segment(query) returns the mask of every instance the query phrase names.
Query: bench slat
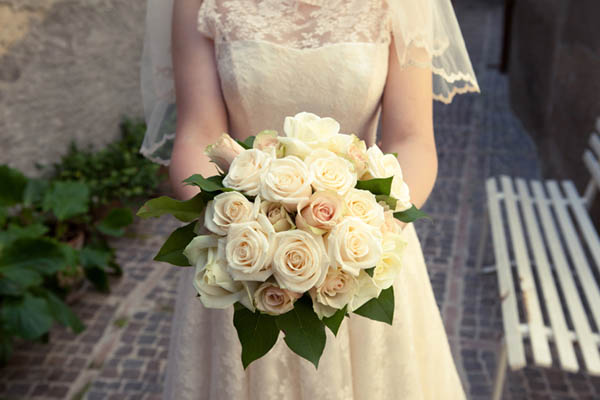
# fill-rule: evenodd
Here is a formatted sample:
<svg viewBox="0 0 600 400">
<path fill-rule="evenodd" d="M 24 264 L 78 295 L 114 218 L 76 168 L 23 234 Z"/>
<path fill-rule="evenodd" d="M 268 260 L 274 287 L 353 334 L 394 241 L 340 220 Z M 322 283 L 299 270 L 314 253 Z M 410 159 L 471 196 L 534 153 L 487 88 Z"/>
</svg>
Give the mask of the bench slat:
<svg viewBox="0 0 600 400">
<path fill-rule="evenodd" d="M 545 326 L 539 302 L 535 283 L 531 269 L 530 260 L 522 227 L 522 223 L 517 208 L 517 199 L 514 193 L 512 180 L 507 176 L 502 176 L 500 179 L 502 188 L 505 198 L 505 204 L 507 215 L 509 231 L 512 241 L 517 269 L 520 292 L 525 310 L 527 322 L 530 328 L 530 336 L 534 359 L 535 364 L 546 367 L 552 365 L 552 359 L 549 346 L 545 332 Z"/>
<path fill-rule="evenodd" d="M 524 367 L 526 363 L 523 341 L 523 337 L 519 328 L 519 319 L 515 292 L 511 270 L 511 264 L 509 258 L 507 244 L 504 230 L 502 222 L 503 221 L 499 203 L 497 187 L 495 178 L 491 178 L 486 181 L 486 187 L 491 230 L 497 270 L 499 291 L 501 302 L 505 339 L 507 350 L 508 362 L 512 369 L 516 369 Z"/>
<path fill-rule="evenodd" d="M 564 249 L 560 241 L 556 226 L 551 216 L 550 210 L 546 202 L 540 201 L 539 206 L 539 210 L 544 230 L 544 234 L 547 239 L 560 284 L 577 336 L 587 368 L 591 373 L 600 372 L 600 360 L 594 338 L 592 333 L 571 272 L 569 268 Z M 535 198 L 540 199 L 546 198 L 541 182 L 532 182 L 532 186 Z M 560 209 L 559 205 L 555 210 Z"/>
<path fill-rule="evenodd" d="M 536 268 L 549 317 L 552 328 L 552 338 L 556 344 L 561 368 L 570 372 L 577 372 L 579 368 L 569 330 L 566 323 L 555 282 L 550 267 L 550 265 L 539 227 L 536 218 L 530 193 L 525 180 L 517 177 L 516 181 L 517 191 L 522 203 L 522 209 L 528 234 L 530 240 L 535 262 Z"/>
<path fill-rule="evenodd" d="M 578 193 L 573 182 L 571 181 L 563 181 L 562 186 L 566 193 L 580 228 L 583 233 L 598 270 L 600 273 L 600 238 L 596 230 Z"/>
</svg>

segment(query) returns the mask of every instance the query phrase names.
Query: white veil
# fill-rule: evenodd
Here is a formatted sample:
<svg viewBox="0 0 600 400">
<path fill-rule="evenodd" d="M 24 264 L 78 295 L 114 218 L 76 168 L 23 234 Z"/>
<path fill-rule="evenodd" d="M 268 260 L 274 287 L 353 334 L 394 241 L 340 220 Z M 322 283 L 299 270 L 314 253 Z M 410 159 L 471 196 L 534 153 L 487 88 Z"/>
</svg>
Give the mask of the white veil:
<svg viewBox="0 0 600 400">
<path fill-rule="evenodd" d="M 456 94 L 480 91 L 453 8 L 450 0 L 384 0 L 389 7 L 391 28 L 399 60 L 402 66 L 413 65 L 431 69 L 433 74 L 433 98 L 445 103 L 450 103 Z M 146 157 L 158 163 L 168 165 L 175 135 L 175 127 L 176 113 L 171 54 L 171 23 L 173 0 L 147 0 L 146 29 L 141 69 L 141 85 L 147 131 L 140 151 Z M 311 0 L 311 4 L 318 5 L 320 1 Z"/>
</svg>

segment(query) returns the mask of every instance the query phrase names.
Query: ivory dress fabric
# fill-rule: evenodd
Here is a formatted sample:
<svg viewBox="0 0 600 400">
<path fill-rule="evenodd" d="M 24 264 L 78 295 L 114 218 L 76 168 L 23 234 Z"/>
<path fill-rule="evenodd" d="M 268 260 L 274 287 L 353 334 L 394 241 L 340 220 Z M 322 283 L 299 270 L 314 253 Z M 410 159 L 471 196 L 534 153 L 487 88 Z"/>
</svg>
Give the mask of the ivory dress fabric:
<svg viewBox="0 0 600 400">
<path fill-rule="evenodd" d="M 363 400 L 422 399 L 449 400 L 465 398 L 433 293 L 419 241 L 411 223 L 402 232 L 407 242 L 402 273 L 394 286 L 396 303 L 393 326 L 354 315 L 344 320 L 336 338 L 327 329 L 327 343 L 318 369 L 288 349 L 281 336 L 271 351 L 244 370 L 241 363 L 241 348 L 233 323 L 233 310 L 205 309 L 197 299 L 192 283 L 194 268 L 186 268 L 179 285 L 166 372 L 165 399 L 190 400 L 208 399 L 315 400 Z M 336 118 L 343 133 L 356 133 L 370 145 L 374 142 L 387 70 L 391 35 L 389 11 L 384 0 L 339 1 L 335 0 L 204 0 L 198 15 L 198 29 L 214 40 L 222 91 L 227 108 L 231 135 L 242 138 L 265 129 L 274 129 L 281 132 L 284 118 L 303 111 Z"/>
</svg>

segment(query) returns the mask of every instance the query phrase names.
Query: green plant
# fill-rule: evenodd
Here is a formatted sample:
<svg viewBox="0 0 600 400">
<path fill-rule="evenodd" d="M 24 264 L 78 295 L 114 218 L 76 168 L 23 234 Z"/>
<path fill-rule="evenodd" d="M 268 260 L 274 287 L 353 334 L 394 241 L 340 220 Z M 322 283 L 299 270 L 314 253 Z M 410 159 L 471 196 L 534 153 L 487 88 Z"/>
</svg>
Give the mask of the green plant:
<svg viewBox="0 0 600 400">
<path fill-rule="evenodd" d="M 94 151 L 90 148 L 84 150 L 72 143 L 66 155 L 62 157 L 61 161 L 53 166 L 56 179 L 63 180 L 72 180 L 85 183 L 90 188 L 90 198 L 94 207 L 108 204 L 114 201 L 127 201 L 156 193 L 159 184 L 162 178 L 159 173 L 160 166 L 147 160 L 139 152 L 146 128 L 144 123 L 139 121 L 125 120 L 121 125 L 121 139 L 98 151 Z"/>
<path fill-rule="evenodd" d="M 43 340 L 55 322 L 62 323 L 77 333 L 84 329 L 83 324 L 63 301 L 64 296 L 68 293 L 70 284 L 85 276 L 97 289 L 105 292 L 109 291 L 108 273 L 121 274 L 121 268 L 115 263 L 114 253 L 107 243 L 104 235 L 119 236 L 124 234 L 125 227 L 133 221 L 133 215 L 128 208 L 113 209 L 103 219 L 96 221 L 90 213 L 91 204 L 89 187 L 85 183 L 72 181 L 49 181 L 37 179 L 29 179 L 20 172 L 5 166 L 0 166 L 0 362 L 6 361 L 10 355 L 14 338 L 18 337 L 29 340 Z M 84 238 L 79 245 L 75 244 L 79 238 Z"/>
</svg>

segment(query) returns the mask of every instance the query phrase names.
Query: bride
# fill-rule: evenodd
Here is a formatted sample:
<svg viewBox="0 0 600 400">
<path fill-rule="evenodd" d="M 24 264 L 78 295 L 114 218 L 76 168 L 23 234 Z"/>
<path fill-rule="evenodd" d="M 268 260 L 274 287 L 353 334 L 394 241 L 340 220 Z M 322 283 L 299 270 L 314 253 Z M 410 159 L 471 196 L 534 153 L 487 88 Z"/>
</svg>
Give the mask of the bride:
<svg viewBox="0 0 600 400">
<path fill-rule="evenodd" d="M 224 131 L 241 139 L 265 129 L 282 130 L 283 119 L 304 110 L 339 121 L 343 132 L 356 134 L 370 145 L 377 140 L 384 152 L 397 153 L 414 202 L 419 208 L 430 194 L 437 175 L 437 159 L 432 120 L 432 99 L 449 103 L 455 94 L 479 90 L 450 1 L 446 0 L 149 0 L 142 78 L 148 129 L 142 150 L 147 157 L 170 166 L 170 180 L 179 198 L 193 197 L 196 188 L 182 185 L 182 180 L 195 173 L 214 176 L 215 170 L 202 151 Z M 164 392 L 166 399 L 345 399 L 465 399 L 431 287 L 420 244 L 412 223 L 403 228 L 406 247 L 402 272 L 394 287 L 396 301 L 393 327 L 355 315 L 344 321 L 336 338 L 328 331 L 327 343 L 318 369 L 289 350 L 281 337 L 271 351 L 244 370 L 240 358 L 240 346 L 232 321 L 232 310 L 206 309 L 198 302 L 192 284 L 193 268 L 182 271 L 173 323 Z"/>
</svg>

